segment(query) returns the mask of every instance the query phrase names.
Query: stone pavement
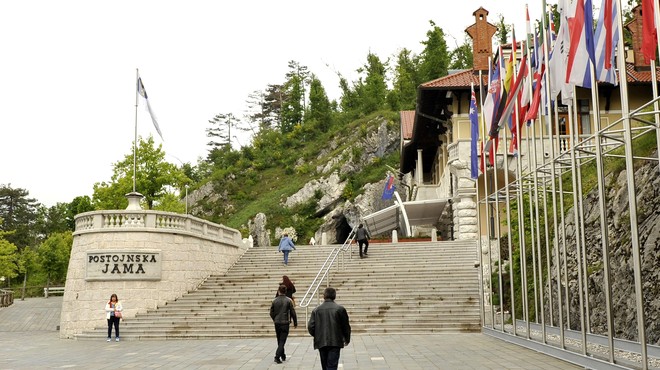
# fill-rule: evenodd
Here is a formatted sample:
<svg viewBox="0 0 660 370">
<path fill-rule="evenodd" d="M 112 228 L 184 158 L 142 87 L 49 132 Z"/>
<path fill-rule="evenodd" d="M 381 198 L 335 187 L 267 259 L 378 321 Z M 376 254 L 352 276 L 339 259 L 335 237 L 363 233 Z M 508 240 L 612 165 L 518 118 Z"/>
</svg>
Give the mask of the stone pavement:
<svg viewBox="0 0 660 370">
<path fill-rule="evenodd" d="M 108 343 L 102 338 L 97 341 L 59 339 L 57 329 L 62 298 L 58 297 L 42 298 L 16 299 L 13 305 L 7 308 L 0 308 L 0 369 L 42 369 L 65 368 L 96 369 L 319 369 L 318 352 L 314 350 L 311 337 L 290 337 L 286 345 L 287 361 L 277 365 L 273 360 L 276 343 L 275 338 L 159 341 L 125 341 Z M 580 368 L 560 360 L 484 335 L 471 333 L 465 334 L 394 335 L 355 335 L 349 345 L 341 351 L 340 369 L 546 369 L 576 369 Z M 301 326 L 294 331 L 306 330 Z"/>
</svg>

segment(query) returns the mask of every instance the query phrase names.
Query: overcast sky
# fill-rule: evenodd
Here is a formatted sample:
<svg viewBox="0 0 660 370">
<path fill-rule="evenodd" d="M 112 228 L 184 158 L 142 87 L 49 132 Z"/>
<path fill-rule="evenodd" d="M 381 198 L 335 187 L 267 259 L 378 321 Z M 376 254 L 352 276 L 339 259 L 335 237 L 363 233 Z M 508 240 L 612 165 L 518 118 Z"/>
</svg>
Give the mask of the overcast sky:
<svg viewBox="0 0 660 370">
<path fill-rule="evenodd" d="M 337 71 L 352 81 L 356 78 L 355 70 L 364 64 L 369 50 L 384 60 L 405 47 L 419 54 L 432 20 L 445 31 L 450 49 L 464 41 L 464 29 L 474 23 L 473 12 L 481 6 L 490 12 L 488 20 L 495 25 L 501 13 L 507 22 L 515 24 L 517 36 L 525 33 L 524 0 L 447 1 L 353 1 L 339 0 L 323 3 L 312 1 L 88 1 L 21 0 L 0 2 L 0 183 L 28 190 L 31 197 L 48 206 L 71 200 L 78 195 L 92 195 L 93 183 L 110 180 L 113 164 L 131 151 L 135 124 L 135 80 L 138 67 L 165 140 L 159 139 L 143 105 L 138 108 L 138 136 L 154 135 L 157 144 L 162 143 L 170 163 L 190 162 L 194 164 L 207 153 L 205 130 L 209 119 L 219 113 L 243 114 L 248 94 L 270 84 L 283 82 L 289 60 L 298 61 L 321 79 L 331 99 L 339 99 Z M 541 18 L 541 1 L 529 2 L 530 18 Z"/>
</svg>

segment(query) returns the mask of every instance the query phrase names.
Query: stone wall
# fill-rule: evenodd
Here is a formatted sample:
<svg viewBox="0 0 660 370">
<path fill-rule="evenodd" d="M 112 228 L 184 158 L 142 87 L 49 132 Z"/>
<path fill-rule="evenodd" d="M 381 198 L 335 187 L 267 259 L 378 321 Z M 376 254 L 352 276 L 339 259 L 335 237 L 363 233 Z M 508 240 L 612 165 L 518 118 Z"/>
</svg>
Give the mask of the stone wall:
<svg viewBox="0 0 660 370">
<path fill-rule="evenodd" d="M 112 293 L 117 294 L 124 308 L 124 317 L 129 319 L 137 314 L 159 306 L 197 288 L 209 275 L 225 273 L 248 248 L 241 240 L 240 232 L 190 216 L 157 211 L 100 211 L 81 214 L 76 217 L 76 227 L 68 270 L 60 322 L 60 338 L 72 338 L 83 331 L 106 326 L 104 307 Z M 98 259 L 93 263 L 94 256 L 110 256 L 110 261 Z M 138 255 L 142 264 L 134 262 Z M 143 256 L 150 256 L 145 263 Z M 130 255 L 131 263 L 126 262 Z"/>
</svg>

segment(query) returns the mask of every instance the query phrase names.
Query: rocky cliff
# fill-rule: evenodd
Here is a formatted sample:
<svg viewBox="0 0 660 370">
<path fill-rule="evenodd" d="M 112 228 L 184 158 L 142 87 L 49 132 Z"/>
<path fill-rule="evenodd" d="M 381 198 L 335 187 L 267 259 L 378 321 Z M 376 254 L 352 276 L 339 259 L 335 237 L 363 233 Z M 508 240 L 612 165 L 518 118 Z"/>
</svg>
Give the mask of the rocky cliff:
<svg viewBox="0 0 660 370">
<path fill-rule="evenodd" d="M 637 325 L 630 224 L 629 218 L 628 187 L 625 170 L 607 177 L 606 198 L 607 230 L 610 252 L 612 299 L 615 337 L 624 339 L 637 340 L 638 333 Z M 650 161 L 635 170 L 635 183 L 637 195 L 638 227 L 640 238 L 640 247 L 646 333 L 648 343 L 660 345 L 660 271 L 660 170 L 657 162 Z M 584 208 L 587 272 L 587 289 L 590 325 L 593 332 L 607 335 L 607 321 L 605 303 L 602 249 L 597 189 L 593 189 L 584 199 Z M 577 257 L 575 238 L 575 230 L 574 213 L 572 209 L 566 212 L 566 256 L 569 275 L 570 327 L 579 330 L 580 324 L 576 261 Z M 553 271 L 553 283 L 556 288 L 556 276 Z"/>
</svg>

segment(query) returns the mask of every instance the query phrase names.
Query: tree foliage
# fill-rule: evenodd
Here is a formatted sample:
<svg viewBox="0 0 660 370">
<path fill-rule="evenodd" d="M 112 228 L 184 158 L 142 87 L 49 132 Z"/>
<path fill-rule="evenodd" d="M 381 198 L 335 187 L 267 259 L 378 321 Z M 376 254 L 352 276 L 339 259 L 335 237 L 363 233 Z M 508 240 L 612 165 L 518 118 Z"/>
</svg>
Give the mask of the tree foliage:
<svg viewBox="0 0 660 370">
<path fill-rule="evenodd" d="M 47 286 L 52 282 L 61 283 L 65 281 L 67 272 L 69 259 L 73 241 L 73 237 L 71 232 L 57 232 L 50 235 L 39 247 L 37 251 L 38 255 L 38 260 L 42 270 L 47 276 Z"/>
<path fill-rule="evenodd" d="M 0 231 L 13 231 L 12 234 L 6 235 L 6 239 L 20 249 L 29 246 L 36 246 L 40 240 L 40 236 L 35 228 L 38 218 L 38 210 L 41 205 L 34 198 L 30 198 L 27 190 L 20 188 L 13 188 L 9 185 L 0 185 L 0 218 L 4 220 L 0 227 Z"/>
<path fill-rule="evenodd" d="M 411 110 L 415 108 L 416 104 L 417 90 L 417 86 L 421 83 L 419 73 L 419 58 L 413 54 L 410 50 L 404 48 L 399 53 L 396 60 L 396 64 L 394 68 L 393 87 L 388 96 L 388 103 L 390 108 L 395 111 L 404 110 Z"/>
<path fill-rule="evenodd" d="M 468 38 L 466 38 L 463 44 L 459 46 L 451 52 L 451 60 L 450 69 L 471 69 L 473 66 L 473 55 L 472 44 L 468 40 Z"/>
<path fill-rule="evenodd" d="M 143 202 L 147 209 L 153 209 L 169 193 L 179 193 L 190 180 L 178 166 L 165 161 L 165 153 L 162 149 L 162 144 L 156 148 L 151 135 L 146 141 L 140 137 L 137 153 L 136 168 L 136 190 L 144 196 Z M 133 155 L 132 150 L 124 159 L 113 164 L 113 174 L 110 182 L 102 182 L 94 184 L 93 203 L 96 209 L 125 209 L 128 203 L 125 195 L 133 190 Z"/>
<path fill-rule="evenodd" d="M 504 16 L 500 14 L 499 16 L 499 20 L 497 24 L 497 32 L 496 30 L 497 39 L 500 45 L 505 45 L 508 41 L 508 35 L 511 31 L 511 25 L 506 23 L 505 24 Z"/>
<path fill-rule="evenodd" d="M 305 90 L 308 83 L 309 73 L 308 68 L 299 64 L 299 63 L 293 60 L 289 62 L 289 71 L 286 75 L 286 80 L 283 85 L 283 93 L 284 99 L 281 108 L 281 124 L 280 128 L 283 133 L 291 132 L 295 126 L 303 122 L 305 107 Z"/>
<path fill-rule="evenodd" d="M 17 263 L 18 261 L 18 257 L 17 253 L 18 249 L 16 245 L 7 240 L 6 237 L 12 232 L 0 231 L 0 276 L 5 277 L 11 279 L 17 276 L 18 267 Z M 2 224 L 2 219 L 0 219 L 0 227 Z"/>
<path fill-rule="evenodd" d="M 450 59 L 444 33 L 442 29 L 436 25 L 433 21 L 429 21 L 432 28 L 427 32 L 427 39 L 421 43 L 426 46 L 421 54 L 421 59 L 420 72 L 422 81 L 430 81 L 447 75 Z"/>
<path fill-rule="evenodd" d="M 312 75 L 310 80 L 309 105 L 309 110 L 306 116 L 305 120 L 310 122 L 317 130 L 324 132 L 328 130 L 332 123 L 332 108 L 324 88 L 320 80 L 316 76 Z"/>
</svg>

